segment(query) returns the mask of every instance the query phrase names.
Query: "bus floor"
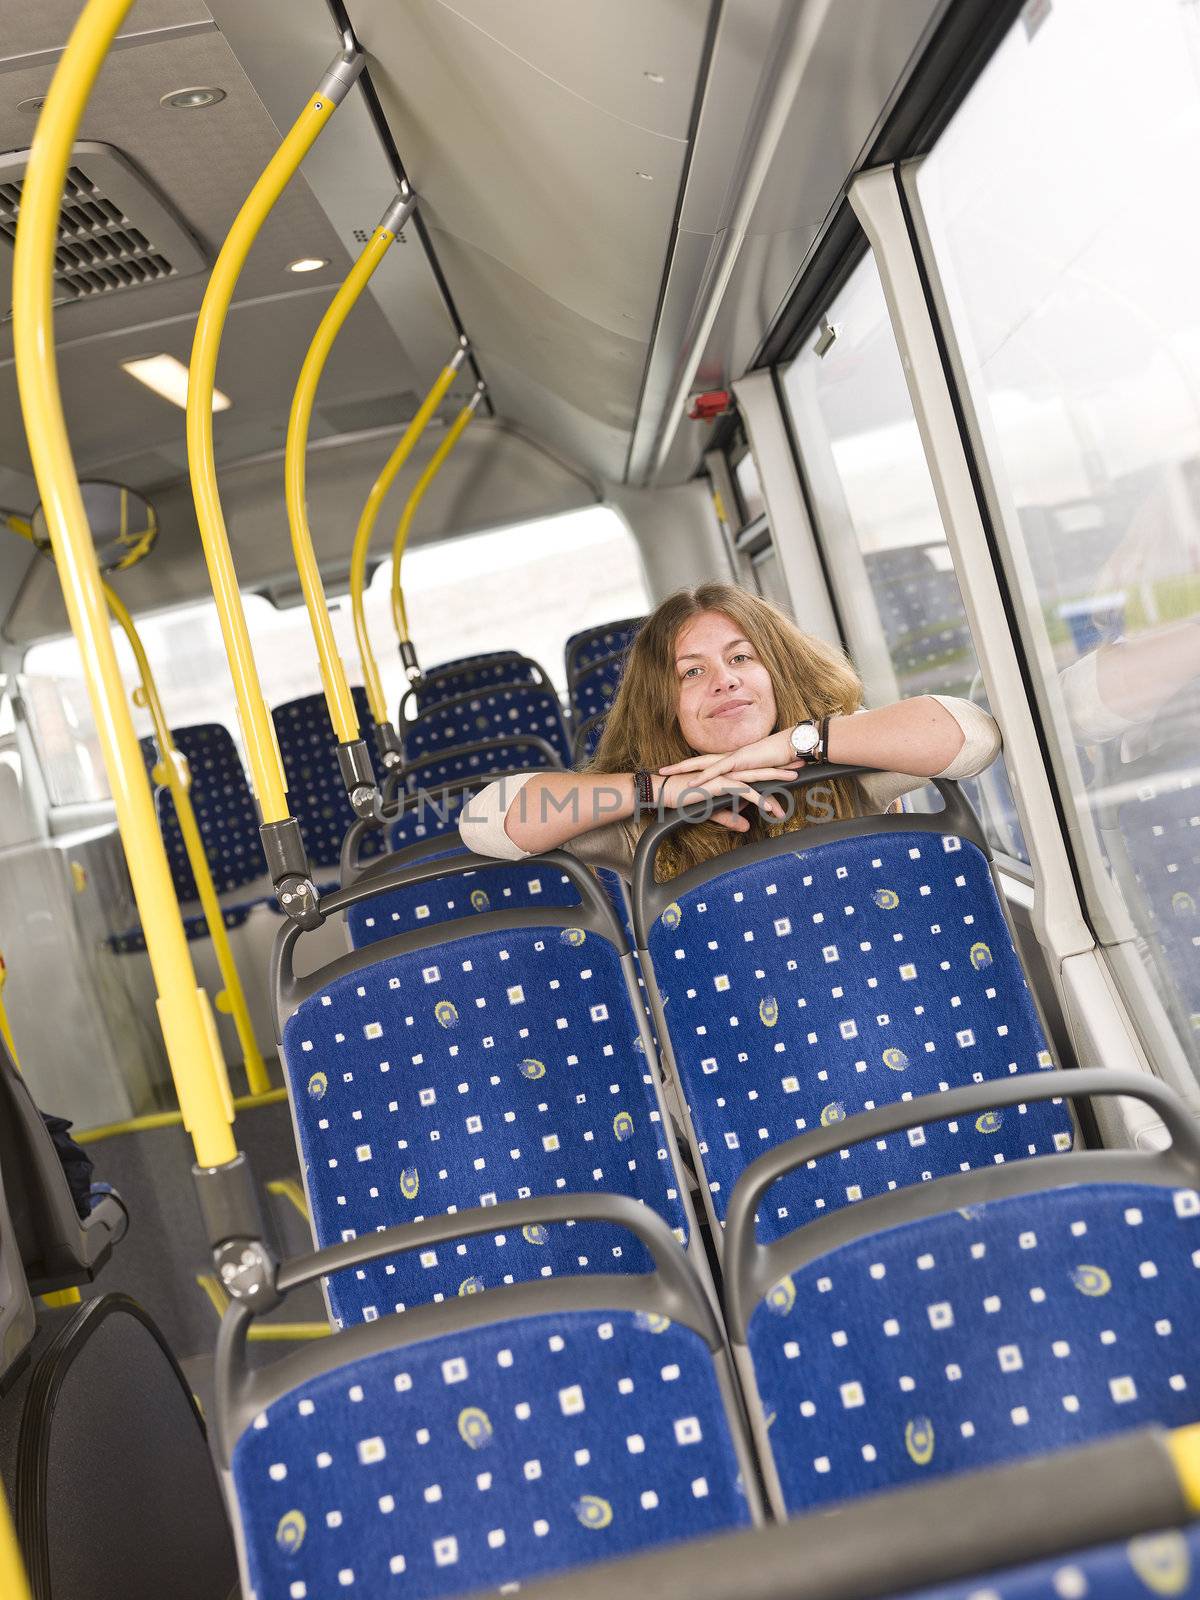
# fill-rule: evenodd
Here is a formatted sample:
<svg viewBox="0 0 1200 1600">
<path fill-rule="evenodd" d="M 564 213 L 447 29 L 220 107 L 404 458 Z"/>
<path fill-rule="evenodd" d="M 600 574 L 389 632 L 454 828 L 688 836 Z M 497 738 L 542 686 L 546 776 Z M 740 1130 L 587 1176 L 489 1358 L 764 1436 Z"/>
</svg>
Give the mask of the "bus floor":
<svg viewBox="0 0 1200 1600">
<path fill-rule="evenodd" d="M 130 1215 L 129 1231 L 83 1298 L 118 1292 L 129 1294 L 154 1319 L 186 1374 L 206 1414 L 210 1414 L 211 1368 L 224 1295 L 214 1275 L 193 1185 L 191 1142 L 181 1125 L 119 1133 L 88 1144 L 96 1179 L 111 1183 L 122 1196 Z M 263 1210 L 282 1254 L 296 1255 L 312 1248 L 288 1104 L 286 1100 L 238 1111 L 234 1134 L 259 1182 Z M 268 1331 L 274 1321 L 281 1337 L 288 1328 L 305 1337 L 318 1336 L 327 1318 L 319 1287 L 314 1285 L 288 1297 L 287 1307 L 263 1321 Z M 265 1360 L 284 1354 L 288 1345 L 269 1339 L 260 1351 Z"/>
</svg>

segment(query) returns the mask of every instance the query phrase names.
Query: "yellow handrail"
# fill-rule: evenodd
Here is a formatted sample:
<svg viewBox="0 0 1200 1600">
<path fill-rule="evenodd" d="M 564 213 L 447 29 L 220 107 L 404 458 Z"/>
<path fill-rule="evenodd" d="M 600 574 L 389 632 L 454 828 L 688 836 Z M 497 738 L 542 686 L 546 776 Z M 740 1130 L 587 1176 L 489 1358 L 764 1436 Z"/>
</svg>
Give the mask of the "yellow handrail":
<svg viewBox="0 0 1200 1600">
<path fill-rule="evenodd" d="M 0 1593 L 8 1600 L 33 1600 L 4 1489 L 0 1486 Z"/>
<path fill-rule="evenodd" d="M 84 107 L 111 42 L 133 0 L 88 0 L 73 30 L 50 87 L 39 119 L 23 187 L 14 261 L 13 312 L 15 363 L 28 444 L 71 626 L 76 638 L 155 981 L 159 1018 L 183 1116 L 201 1167 L 223 1166 L 235 1159 L 230 1091 L 208 998 L 197 982 L 141 756 L 120 677 L 93 545 L 64 420 L 55 357 L 53 310 L 54 258 L 66 173 Z"/>
<path fill-rule="evenodd" d="M 236 577 L 218 489 L 213 444 L 212 400 L 219 346 L 230 302 L 246 257 L 265 220 L 311 146 L 362 70 L 362 54 L 344 52 L 328 71 L 246 199 L 231 228 L 212 271 L 197 324 L 190 365 L 187 412 L 189 468 L 197 517 L 233 682 L 248 759 L 263 822 L 274 823 L 288 820 L 286 785 L 270 715 L 262 693 Z"/>
<path fill-rule="evenodd" d="M 464 344 L 438 376 L 373 485 L 360 516 L 352 550 L 350 573 L 350 591 L 354 627 L 371 715 L 377 727 L 391 723 L 377 662 L 370 642 L 365 613 L 364 598 L 368 549 L 378 515 L 384 499 L 450 386 L 467 352 Z"/>
<path fill-rule="evenodd" d="M 0 955 L 0 1033 L 11 1060 L 20 1073 L 20 1064 L 3 995 L 4 988 L 7 981 L 7 965 L 2 955 Z"/>
<path fill-rule="evenodd" d="M 484 387 L 481 383 L 472 399 L 462 408 L 428 463 L 410 494 L 401 515 L 394 540 L 391 596 L 393 616 L 403 655 L 407 646 L 412 649 L 400 578 L 402 560 L 415 513 L 430 485 L 438 474 L 474 415 L 483 397 Z"/>
<path fill-rule="evenodd" d="M 387 210 L 320 321 L 302 365 L 293 398 L 288 427 L 285 458 L 285 495 L 294 555 L 316 645 L 328 711 L 337 741 L 344 745 L 360 738 L 357 714 L 334 633 L 313 544 L 306 503 L 306 455 L 310 423 L 317 388 L 330 351 L 344 323 L 414 207 L 416 201 L 409 193 L 399 196 Z"/>
<path fill-rule="evenodd" d="M 154 771 L 155 782 L 165 782 L 170 792 L 190 866 L 224 986 L 216 1001 L 218 1009 L 227 1009 L 235 1024 L 250 1092 L 258 1095 L 271 1089 L 270 1079 L 257 1043 L 246 1000 L 190 796 L 190 778 L 185 760 L 175 745 L 146 653 L 133 619 L 121 599 L 106 582 L 103 589 L 110 609 L 125 634 L 135 658 L 145 705 L 151 716 L 160 760 Z"/>
</svg>

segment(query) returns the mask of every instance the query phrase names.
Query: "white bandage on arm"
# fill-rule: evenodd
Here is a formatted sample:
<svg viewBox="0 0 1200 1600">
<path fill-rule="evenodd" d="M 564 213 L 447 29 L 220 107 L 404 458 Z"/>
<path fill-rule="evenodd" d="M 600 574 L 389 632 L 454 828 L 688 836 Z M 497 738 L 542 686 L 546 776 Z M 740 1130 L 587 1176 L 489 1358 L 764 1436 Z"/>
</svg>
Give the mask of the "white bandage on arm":
<svg viewBox="0 0 1200 1600">
<path fill-rule="evenodd" d="M 1098 677 L 1099 651 L 1093 651 L 1070 664 L 1059 676 L 1059 683 L 1072 732 L 1080 743 L 1102 742 L 1122 736 L 1137 725 L 1136 721 L 1125 717 L 1107 705 L 1101 696 Z"/>
<path fill-rule="evenodd" d="M 507 815 L 525 785 L 537 773 L 531 772 L 499 780 L 488 785 L 472 797 L 460 812 L 459 829 L 464 844 L 476 854 L 517 861 L 531 853 L 516 844 L 506 831 L 505 823 Z"/>
</svg>

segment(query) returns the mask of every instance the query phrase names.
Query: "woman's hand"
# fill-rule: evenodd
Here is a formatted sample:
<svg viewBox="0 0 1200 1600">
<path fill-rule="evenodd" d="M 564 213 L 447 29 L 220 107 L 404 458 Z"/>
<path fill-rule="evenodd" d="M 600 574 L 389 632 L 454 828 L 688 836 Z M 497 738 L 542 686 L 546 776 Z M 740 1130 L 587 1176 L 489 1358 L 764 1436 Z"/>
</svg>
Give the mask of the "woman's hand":
<svg viewBox="0 0 1200 1600">
<path fill-rule="evenodd" d="M 802 763 L 792 747 L 789 728 L 723 755 L 701 754 L 659 769 L 660 774 L 667 777 L 680 774 L 697 774 L 701 783 L 735 772 L 744 776 L 748 770 L 767 767 L 773 768 L 772 777 L 791 778 Z"/>
<path fill-rule="evenodd" d="M 696 776 L 679 772 L 678 765 L 671 775 L 662 777 L 656 788 L 656 799 L 662 808 L 673 809 L 708 798 L 712 800 L 731 798 L 735 801 L 747 801 L 757 806 L 768 821 L 783 820 L 785 812 L 778 800 L 769 795 L 761 795 L 751 786 L 756 783 L 787 782 L 795 775 L 791 770 L 773 766 L 744 766 L 728 772 Z M 712 820 L 735 832 L 746 832 L 750 826 L 749 820 L 736 805 L 712 813 Z"/>
</svg>

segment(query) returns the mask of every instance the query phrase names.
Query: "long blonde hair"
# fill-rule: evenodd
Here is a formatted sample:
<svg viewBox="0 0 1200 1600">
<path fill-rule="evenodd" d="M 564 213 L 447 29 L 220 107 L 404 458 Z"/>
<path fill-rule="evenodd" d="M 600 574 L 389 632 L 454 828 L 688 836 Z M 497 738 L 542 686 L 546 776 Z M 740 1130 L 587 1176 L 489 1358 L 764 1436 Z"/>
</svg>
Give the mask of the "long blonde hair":
<svg viewBox="0 0 1200 1600">
<path fill-rule="evenodd" d="M 586 770 L 597 774 L 657 769 L 695 754 L 685 741 L 678 722 L 679 681 L 675 664 L 676 643 L 683 627 L 702 612 L 719 612 L 735 623 L 769 673 L 776 702 L 775 731 L 830 714 L 848 715 L 862 704 L 862 682 L 842 652 L 803 632 L 776 606 L 736 586 L 712 583 L 670 594 L 646 620 L 629 651 L 620 687 L 606 720 L 601 740 Z M 806 826 L 806 807 L 801 803 L 787 822 L 767 825 L 758 811 L 752 812 L 750 832 L 737 835 L 714 821 L 682 828 L 668 838 L 658 852 L 656 875 L 662 882 L 741 844 Z M 861 793 L 855 780 L 837 779 L 825 786 L 830 805 L 821 820 L 858 815 L 861 809 Z"/>
</svg>

